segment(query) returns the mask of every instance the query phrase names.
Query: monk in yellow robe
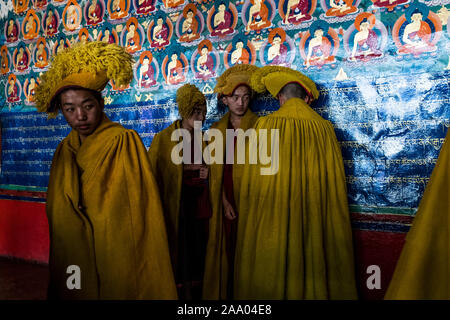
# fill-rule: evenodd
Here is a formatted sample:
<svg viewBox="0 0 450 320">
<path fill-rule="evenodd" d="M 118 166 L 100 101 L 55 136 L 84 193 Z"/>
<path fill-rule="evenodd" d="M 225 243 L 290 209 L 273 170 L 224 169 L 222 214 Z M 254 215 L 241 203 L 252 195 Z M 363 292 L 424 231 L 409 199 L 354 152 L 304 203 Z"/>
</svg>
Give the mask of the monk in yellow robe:
<svg viewBox="0 0 450 320">
<path fill-rule="evenodd" d="M 261 164 L 254 165 L 250 164 L 244 167 L 240 189 L 238 236 L 236 245 L 234 299 L 357 299 L 355 280 L 352 235 L 347 199 L 345 174 L 341 152 L 331 123 L 320 117 L 308 104 L 320 94 L 314 83 L 300 72 L 280 66 L 267 66 L 254 72 L 251 80 L 252 88 L 258 92 L 268 91 L 280 101 L 281 108 L 272 114 L 258 119 L 255 125 L 259 146 L 264 149 L 263 129 L 267 129 L 268 145 L 272 165 L 268 168 Z"/>
<path fill-rule="evenodd" d="M 213 211 L 209 227 L 210 231 L 206 259 L 203 292 L 203 298 L 208 300 L 227 299 L 232 299 L 233 283 L 234 257 L 238 218 L 238 205 L 240 180 L 243 164 L 238 164 L 236 148 L 236 135 L 230 145 L 234 150 L 234 163 L 226 163 L 226 129 L 234 130 L 241 129 L 245 132 L 248 128 L 252 128 L 258 117 L 249 108 L 251 96 L 250 76 L 258 67 L 251 65 L 237 65 L 228 69 L 219 77 L 214 91 L 218 94 L 218 102 L 224 104 L 229 110 L 220 120 L 212 125 L 211 129 L 219 129 L 223 138 L 222 162 L 210 164 L 210 192 Z"/>
<path fill-rule="evenodd" d="M 56 55 L 50 70 L 42 76 L 42 80 L 36 91 L 36 101 L 38 110 L 54 115 L 60 110 L 72 130 L 66 138 L 58 145 L 52 163 L 47 194 L 47 213 L 50 230 L 50 252 L 49 267 L 50 271 L 49 298 L 66 299 L 177 299 L 176 288 L 171 267 L 162 209 L 156 182 L 152 175 L 145 148 L 137 133 L 109 120 L 103 111 L 104 103 L 101 92 L 108 82 L 112 79 L 119 83 L 128 83 L 132 77 L 132 58 L 121 47 L 100 42 L 92 42 L 85 45 L 76 45 Z"/>
<path fill-rule="evenodd" d="M 206 100 L 203 94 L 194 85 L 186 84 L 177 90 L 177 105 L 182 120 L 177 120 L 154 137 L 148 152 L 153 173 L 157 181 L 163 205 L 173 269 L 180 300 L 200 300 L 202 284 L 209 219 L 211 215 L 208 182 L 208 168 L 203 161 L 202 154 L 203 142 L 196 139 L 194 130 L 198 129 L 201 134 L 201 125 L 206 116 Z M 188 142 L 185 149 L 175 152 L 178 144 Z M 172 136 L 183 137 L 183 142 L 172 141 Z M 199 148 L 194 150 L 195 143 L 198 143 Z M 174 154 L 181 155 L 180 160 Z M 199 157 L 195 158 L 196 152 Z M 190 150 L 190 158 L 188 154 Z"/>
<path fill-rule="evenodd" d="M 406 240 L 385 297 L 390 300 L 398 299 L 405 300 L 427 299 L 440 300 L 450 300 L 450 275 L 449 252 L 450 182 L 450 131 L 449 129 L 436 164 L 421 200 L 411 228 L 407 235 Z"/>
</svg>

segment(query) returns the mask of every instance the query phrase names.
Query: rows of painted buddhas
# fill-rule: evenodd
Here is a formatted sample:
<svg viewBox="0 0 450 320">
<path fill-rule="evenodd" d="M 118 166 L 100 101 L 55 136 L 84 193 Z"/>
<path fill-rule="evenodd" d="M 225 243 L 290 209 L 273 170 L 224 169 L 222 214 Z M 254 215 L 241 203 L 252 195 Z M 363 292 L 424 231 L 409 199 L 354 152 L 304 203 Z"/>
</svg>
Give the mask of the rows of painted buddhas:
<svg viewBox="0 0 450 320">
<path fill-rule="evenodd" d="M 304 68 L 336 67 L 339 47 L 343 41 L 344 52 L 341 59 L 356 63 L 355 66 L 383 57 L 386 45 L 390 36 L 397 47 L 397 56 L 412 55 L 416 57 L 434 53 L 441 35 L 443 21 L 449 18 L 445 6 L 434 12 L 423 3 L 415 2 L 409 5 L 395 23 L 390 35 L 382 21 L 373 12 L 365 12 L 348 1 L 344 6 L 358 10 L 338 10 L 334 1 L 330 2 L 330 9 L 323 8 L 326 14 L 305 27 L 304 23 L 310 21 L 315 8 L 311 1 L 279 0 L 277 11 L 274 0 L 247 0 L 237 5 L 227 1 L 216 1 L 209 3 L 189 3 L 182 1 L 166 1 L 158 8 L 153 0 L 134 0 L 132 9 L 131 0 L 88 0 L 82 8 L 75 0 L 48 3 L 44 0 L 36 0 L 32 4 L 24 0 L 14 0 L 16 15 L 8 17 L 4 26 L 5 43 L 1 48 L 0 74 L 9 77 L 4 89 L 7 102 L 32 104 L 36 85 L 39 81 L 37 76 L 28 76 L 21 82 L 17 75 L 45 71 L 48 67 L 51 56 L 77 42 L 98 40 L 121 45 L 137 58 L 134 87 L 139 90 L 158 90 L 162 78 L 166 86 L 177 85 L 187 81 L 192 77 L 200 81 L 207 81 L 215 78 L 220 65 L 224 65 L 225 69 L 236 64 L 269 64 L 291 66 L 298 51 Z M 336 17 L 353 16 L 352 21 L 346 31 L 334 28 L 327 21 L 327 15 Z M 112 90 L 124 90 L 117 87 L 112 83 Z M 394 2 L 391 7 L 402 4 Z M 239 17 L 243 25 L 238 25 Z M 374 5 L 383 6 L 381 2 Z M 339 33 L 343 34 L 341 41 Z"/>
</svg>

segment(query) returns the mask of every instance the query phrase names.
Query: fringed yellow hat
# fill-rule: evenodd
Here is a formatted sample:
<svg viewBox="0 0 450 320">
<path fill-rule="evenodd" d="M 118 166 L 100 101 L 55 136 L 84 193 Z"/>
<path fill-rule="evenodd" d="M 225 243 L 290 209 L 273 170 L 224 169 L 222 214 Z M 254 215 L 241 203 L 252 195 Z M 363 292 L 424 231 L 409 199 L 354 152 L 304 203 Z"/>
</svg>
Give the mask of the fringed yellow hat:
<svg viewBox="0 0 450 320">
<path fill-rule="evenodd" d="M 228 69 L 218 78 L 213 92 L 218 93 L 219 97 L 224 96 L 231 95 L 238 86 L 242 85 L 246 85 L 250 88 L 250 79 L 253 73 L 260 68 L 253 65 L 241 64 L 243 65 L 236 65 Z"/>
<path fill-rule="evenodd" d="M 319 93 L 314 82 L 305 75 L 300 72 L 287 67 L 277 66 L 265 66 L 254 72 L 250 81 L 252 89 L 259 93 L 264 93 L 267 89 L 275 98 L 282 88 L 289 83 L 297 83 L 305 89 L 310 97 L 314 100 L 319 97 Z"/>
<path fill-rule="evenodd" d="M 204 95 L 195 85 L 189 84 L 185 84 L 177 90 L 176 97 L 176 101 L 178 105 L 178 109 L 181 117 L 185 119 L 190 117 L 195 106 L 206 105 L 206 100 Z"/>
<path fill-rule="evenodd" d="M 42 76 L 40 84 L 36 90 L 36 107 L 39 112 L 47 112 L 50 117 L 55 117 L 58 112 L 56 101 L 56 96 L 65 89 L 74 87 L 92 90 L 100 92 L 104 89 L 111 78 L 117 85 L 125 85 L 129 84 L 133 77 L 133 73 L 132 66 L 134 62 L 132 56 L 126 52 L 124 48 L 117 45 L 97 41 L 84 44 L 79 43 L 59 53 L 53 58 L 50 69 Z"/>
</svg>

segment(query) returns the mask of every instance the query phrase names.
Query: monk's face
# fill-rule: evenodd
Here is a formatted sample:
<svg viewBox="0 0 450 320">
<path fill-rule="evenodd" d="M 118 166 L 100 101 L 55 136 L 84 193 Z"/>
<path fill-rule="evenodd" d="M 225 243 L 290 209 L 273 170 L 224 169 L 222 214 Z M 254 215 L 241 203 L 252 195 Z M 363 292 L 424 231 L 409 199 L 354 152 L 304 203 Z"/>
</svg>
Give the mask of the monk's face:
<svg viewBox="0 0 450 320">
<path fill-rule="evenodd" d="M 249 87 L 242 85 L 237 87 L 231 95 L 222 97 L 222 101 L 228 108 L 231 114 L 239 117 L 243 116 L 246 112 L 248 108 L 250 101 L 250 96 L 251 98 Z"/>
<path fill-rule="evenodd" d="M 200 121 L 203 123 L 206 118 L 207 109 L 206 105 L 198 105 L 200 106 L 195 106 L 190 117 L 187 119 L 186 123 L 188 130 L 194 129 L 194 122 L 196 121 Z"/>
<path fill-rule="evenodd" d="M 102 116 L 104 105 L 103 99 L 99 102 L 92 91 L 83 89 L 69 89 L 60 93 L 60 106 L 62 113 L 70 127 L 74 130 L 78 132 L 81 140 L 82 141 L 94 132 L 102 120 Z"/>
</svg>

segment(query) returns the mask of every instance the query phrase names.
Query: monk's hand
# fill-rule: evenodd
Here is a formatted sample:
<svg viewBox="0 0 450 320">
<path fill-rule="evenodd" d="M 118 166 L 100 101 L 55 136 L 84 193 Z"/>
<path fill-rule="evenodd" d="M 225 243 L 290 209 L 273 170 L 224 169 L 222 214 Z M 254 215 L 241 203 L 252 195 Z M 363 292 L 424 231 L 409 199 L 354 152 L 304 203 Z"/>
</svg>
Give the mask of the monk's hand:
<svg viewBox="0 0 450 320">
<path fill-rule="evenodd" d="M 224 212 L 225 217 L 229 220 L 234 220 L 236 217 L 236 215 L 232 206 L 227 199 L 224 193 L 223 192 L 222 196 Z"/>
<path fill-rule="evenodd" d="M 199 170 L 201 169 L 203 165 L 201 164 L 184 164 L 183 169 L 186 170 Z"/>
<path fill-rule="evenodd" d="M 202 165 L 200 169 L 200 172 L 199 177 L 202 179 L 207 179 L 208 177 L 208 167 L 204 165 Z"/>
</svg>

